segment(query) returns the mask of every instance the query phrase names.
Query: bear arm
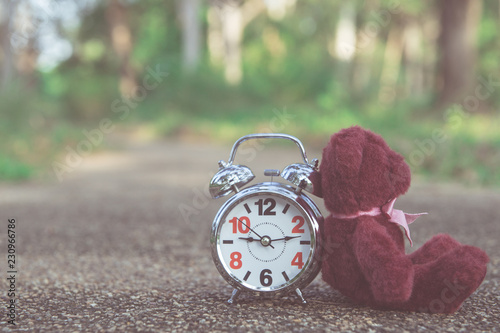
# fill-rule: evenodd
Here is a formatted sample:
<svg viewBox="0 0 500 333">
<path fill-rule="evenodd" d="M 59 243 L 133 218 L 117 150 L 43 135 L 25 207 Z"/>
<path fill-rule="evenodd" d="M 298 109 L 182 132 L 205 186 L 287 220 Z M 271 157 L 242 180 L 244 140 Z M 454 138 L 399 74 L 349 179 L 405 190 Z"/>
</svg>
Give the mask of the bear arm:
<svg viewBox="0 0 500 333">
<path fill-rule="evenodd" d="M 379 303 L 385 305 L 395 304 L 406 301 L 410 298 L 413 285 L 413 278 L 414 272 L 412 262 L 398 246 L 395 240 L 391 238 L 384 227 L 375 221 L 374 217 L 360 217 L 353 239 L 354 252 L 359 264 L 361 270 L 371 289 L 374 299 Z"/>
</svg>

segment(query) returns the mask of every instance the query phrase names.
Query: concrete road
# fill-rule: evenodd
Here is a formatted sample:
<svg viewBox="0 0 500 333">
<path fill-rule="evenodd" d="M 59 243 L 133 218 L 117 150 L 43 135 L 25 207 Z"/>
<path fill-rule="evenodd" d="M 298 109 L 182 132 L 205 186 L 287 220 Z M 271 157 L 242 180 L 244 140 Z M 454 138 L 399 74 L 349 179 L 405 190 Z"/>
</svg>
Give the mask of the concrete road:
<svg viewBox="0 0 500 333">
<path fill-rule="evenodd" d="M 146 331 L 185 332 L 230 331 L 241 332 L 406 331 L 492 332 L 500 330 L 499 290 L 500 272 L 500 193 L 495 190 L 472 189 L 454 185 L 426 184 L 416 180 L 408 194 L 398 200 L 395 206 L 408 212 L 430 212 L 410 226 L 415 250 L 436 233 L 447 232 L 462 242 L 482 247 L 489 254 L 491 261 L 485 281 L 457 313 L 450 315 L 377 311 L 355 305 L 324 283 L 319 276 L 303 293 L 309 304 L 301 306 L 294 296 L 265 300 L 244 294 L 236 305 L 225 304 L 232 290 L 216 271 L 210 253 L 209 232 L 213 217 L 225 199 L 211 200 L 204 194 L 210 178 L 217 169 L 216 161 L 228 158 L 230 146 L 162 142 L 131 144 L 111 152 L 102 152 L 86 158 L 73 172 L 65 174 L 62 182 L 7 184 L 0 184 L 1 257 L 0 264 L 3 276 L 0 285 L 1 304 L 0 331 L 15 331 L 69 332 L 76 331 Z M 257 175 L 265 168 L 281 168 L 289 163 L 300 161 L 296 147 L 260 144 L 245 147 L 236 159 L 251 167 Z M 8 219 L 15 218 L 15 281 L 9 280 L 8 253 Z M 309 152 L 309 157 L 320 157 L 319 152 Z M 7 323 L 13 314 L 16 326 Z M 15 295 L 8 295 L 14 281 Z"/>
</svg>

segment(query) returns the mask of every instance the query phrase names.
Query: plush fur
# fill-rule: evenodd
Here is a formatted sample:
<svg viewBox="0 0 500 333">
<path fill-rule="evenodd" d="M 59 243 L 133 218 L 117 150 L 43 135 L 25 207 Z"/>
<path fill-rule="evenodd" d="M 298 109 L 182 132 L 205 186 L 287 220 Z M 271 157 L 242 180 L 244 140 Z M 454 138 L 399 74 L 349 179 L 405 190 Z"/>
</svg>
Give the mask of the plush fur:
<svg viewBox="0 0 500 333">
<path fill-rule="evenodd" d="M 447 313 L 451 313 L 459 309 L 464 300 L 474 292 L 484 279 L 489 258 L 481 249 L 461 244 L 445 233 L 436 235 L 416 251 L 409 255 L 405 254 L 404 235 L 401 228 L 383 215 L 340 219 L 330 215 L 325 220 L 323 233 L 325 254 L 322 269 L 323 280 L 357 303 L 381 309 Z M 350 215 L 382 206 L 391 200 L 405 193 L 410 185 L 410 170 L 403 157 L 390 149 L 382 137 L 359 127 L 351 127 L 334 134 L 324 149 L 319 172 L 312 175 L 316 195 L 323 196 L 326 208 L 334 215 Z"/>
</svg>

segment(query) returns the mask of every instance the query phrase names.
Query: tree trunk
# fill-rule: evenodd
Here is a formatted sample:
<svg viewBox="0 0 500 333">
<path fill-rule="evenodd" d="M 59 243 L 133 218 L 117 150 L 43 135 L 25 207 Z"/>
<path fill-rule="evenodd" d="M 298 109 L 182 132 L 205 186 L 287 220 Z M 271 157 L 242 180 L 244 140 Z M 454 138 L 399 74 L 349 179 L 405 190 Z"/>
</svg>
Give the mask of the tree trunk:
<svg viewBox="0 0 500 333">
<path fill-rule="evenodd" d="M 241 46 L 244 28 L 248 24 L 264 10 L 265 6 L 263 0 L 250 0 L 241 5 L 228 1 L 217 2 L 211 9 L 209 13 L 209 41 L 210 57 L 213 63 L 217 64 L 223 60 L 224 66 L 225 81 L 232 85 L 238 85 L 243 77 L 242 64 L 242 55 Z M 221 46 L 224 52 L 219 52 L 220 48 Z"/>
<path fill-rule="evenodd" d="M 130 60 L 132 49 L 132 39 L 127 14 L 127 8 L 118 0 L 111 0 L 107 12 L 107 19 L 110 27 L 112 46 L 119 59 L 120 73 L 120 79 L 119 88 L 122 96 L 130 96 L 134 93 L 137 86 L 134 69 L 131 65 Z"/>
<path fill-rule="evenodd" d="M 15 9 L 15 2 L 6 0 L 2 2 L 2 6 L 6 12 L 4 17 L 5 21 L 0 23 L 0 41 L 1 53 L 0 58 L 2 62 L 1 67 L 0 87 L 0 91 L 4 90 L 10 81 L 12 75 L 13 69 L 13 54 L 10 40 L 11 36 L 11 22 Z"/>
<path fill-rule="evenodd" d="M 340 13 L 340 17 L 337 26 L 335 40 L 335 53 L 336 57 L 342 61 L 349 62 L 351 61 L 355 54 L 356 48 L 356 13 L 355 4 L 352 2 L 344 2 L 341 8 Z"/>
<path fill-rule="evenodd" d="M 424 75 L 422 49 L 423 47 L 422 42 L 422 38 L 421 24 L 414 18 L 409 18 L 404 32 L 404 51 L 406 66 L 406 95 L 412 98 L 419 98 L 424 92 Z"/>
<path fill-rule="evenodd" d="M 404 27 L 403 23 L 395 22 L 392 25 L 387 38 L 384 56 L 384 62 L 380 80 L 379 101 L 385 104 L 392 104 L 398 93 L 397 88 L 397 82 L 399 77 L 402 57 L 403 49 L 403 44 L 402 31 Z"/>
<path fill-rule="evenodd" d="M 191 72 L 195 70 L 199 63 L 200 59 L 201 45 L 200 46 L 201 26 L 198 15 L 200 6 L 200 0 L 180 0 L 180 7 L 182 27 L 182 52 L 183 66 L 186 71 Z"/>
<path fill-rule="evenodd" d="M 225 6 L 222 10 L 222 30 L 225 43 L 225 77 L 227 82 L 234 85 L 239 84 L 242 78 L 241 49 L 241 43 L 243 32 L 243 24 L 242 11 L 240 7 Z"/>
<path fill-rule="evenodd" d="M 217 8 L 211 5 L 207 14 L 208 27 L 207 32 L 208 33 L 207 40 L 208 48 L 209 52 L 210 60 L 213 65 L 218 67 L 224 65 L 224 38 L 222 30 L 222 22 L 220 18 L 220 14 Z"/>
<path fill-rule="evenodd" d="M 35 19 L 34 9 L 32 4 L 27 3 L 26 10 L 27 20 L 29 23 L 24 22 L 21 26 L 16 26 L 17 21 L 13 21 L 11 28 L 12 35 L 10 36 L 12 59 L 16 68 L 18 76 L 22 78 L 24 87 L 29 88 L 37 87 L 38 79 L 36 75 L 34 75 L 36 69 L 37 61 L 39 54 L 39 49 L 37 46 L 37 39 L 40 35 L 32 29 L 37 27 L 31 24 L 31 21 Z M 12 40 L 17 39 L 18 45 Z"/>
<path fill-rule="evenodd" d="M 476 38 L 477 40 L 477 30 L 481 15 L 482 3 L 478 0 L 440 0 L 439 4 L 441 31 L 439 43 L 440 53 L 440 78 L 438 86 L 439 95 L 438 98 L 438 105 L 442 107 L 454 103 L 461 102 L 464 97 L 473 91 L 473 86 L 476 79 L 475 74 L 477 55 Z"/>
<path fill-rule="evenodd" d="M 355 98 L 359 100 L 366 99 L 366 95 L 368 94 L 371 81 L 374 80 L 374 70 L 373 61 L 377 42 L 374 37 L 368 35 L 363 31 L 363 27 L 359 27 L 356 39 L 356 47 L 355 57 L 353 62 L 352 79 L 352 88 Z"/>
</svg>

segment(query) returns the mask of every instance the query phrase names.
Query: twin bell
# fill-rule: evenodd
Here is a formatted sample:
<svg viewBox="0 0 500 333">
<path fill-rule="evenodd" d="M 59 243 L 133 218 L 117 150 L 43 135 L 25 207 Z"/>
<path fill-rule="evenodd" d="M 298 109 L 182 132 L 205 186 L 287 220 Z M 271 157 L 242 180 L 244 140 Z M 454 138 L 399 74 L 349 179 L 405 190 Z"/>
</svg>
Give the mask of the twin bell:
<svg viewBox="0 0 500 333">
<path fill-rule="evenodd" d="M 209 189 L 212 198 L 216 199 L 227 195 L 232 192 L 237 193 L 244 186 L 253 180 L 255 176 L 248 166 L 240 165 L 233 165 L 234 160 L 238 146 L 245 141 L 252 139 L 285 139 L 295 142 L 301 152 L 304 163 L 296 163 L 286 166 L 280 174 L 280 170 L 265 170 L 265 176 L 279 176 L 296 186 L 296 192 L 299 193 L 304 190 L 313 194 L 314 188 L 310 176 L 315 171 L 317 171 L 318 164 L 318 160 L 314 159 L 310 162 L 308 161 L 305 150 L 301 142 L 297 138 L 287 134 L 271 133 L 258 133 L 244 136 L 237 140 L 232 148 L 228 162 L 219 161 L 219 170 L 213 177 L 210 182 Z"/>
</svg>

